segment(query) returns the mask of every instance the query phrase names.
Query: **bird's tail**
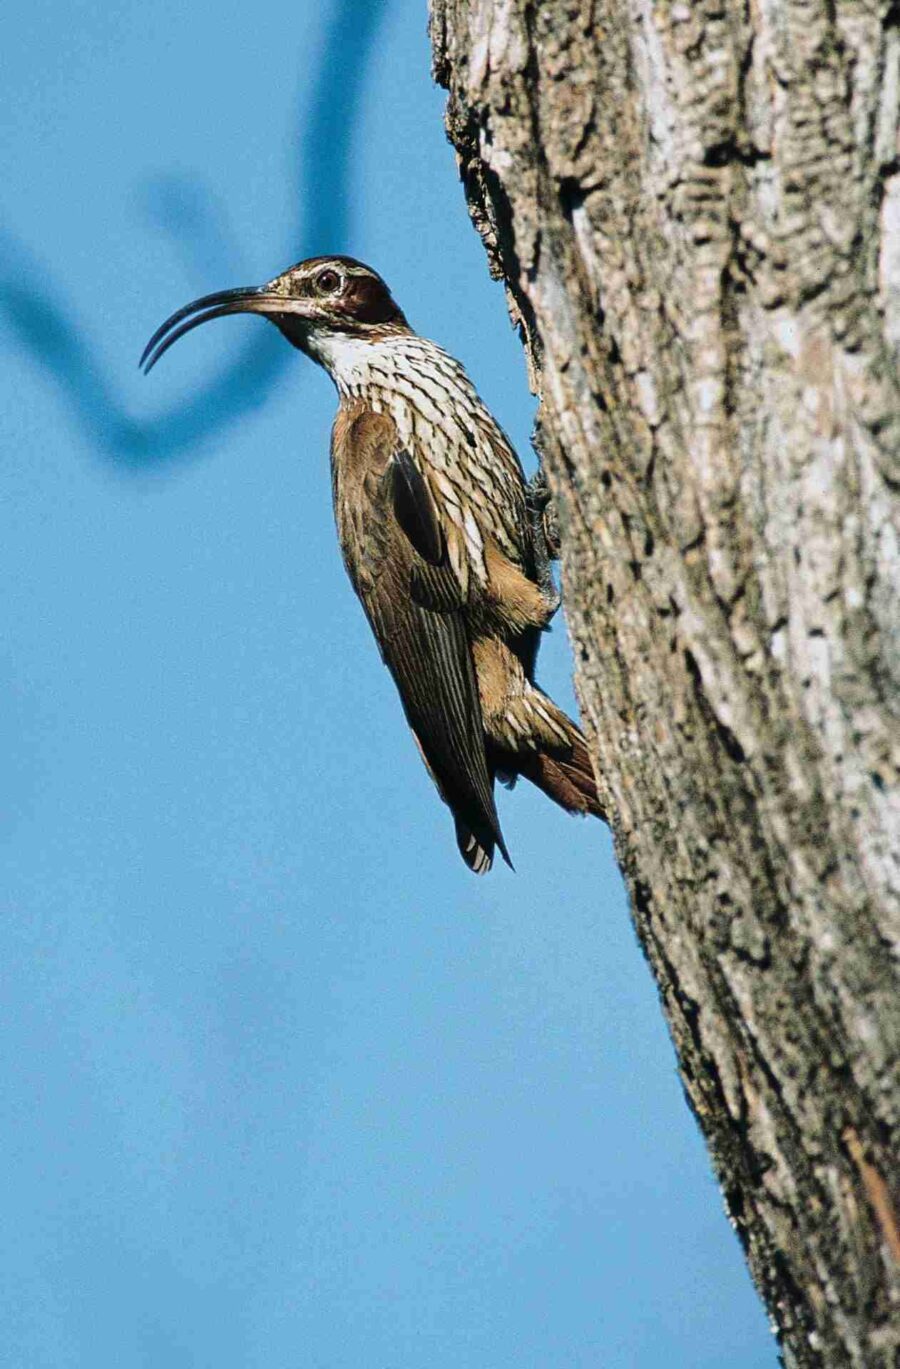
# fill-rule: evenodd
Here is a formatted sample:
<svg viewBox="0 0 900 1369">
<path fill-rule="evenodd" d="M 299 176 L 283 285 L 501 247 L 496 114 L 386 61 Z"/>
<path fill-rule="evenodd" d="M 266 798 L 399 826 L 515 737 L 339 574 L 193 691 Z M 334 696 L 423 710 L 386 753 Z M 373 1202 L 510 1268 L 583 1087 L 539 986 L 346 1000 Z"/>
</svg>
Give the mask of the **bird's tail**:
<svg viewBox="0 0 900 1369">
<path fill-rule="evenodd" d="M 541 737 L 535 738 L 536 749 L 516 755 L 516 769 L 568 812 L 587 814 L 605 818 L 606 814 L 598 794 L 595 776 L 584 736 L 574 722 L 546 697 L 542 696 L 542 708 L 552 710 L 554 730 L 564 732 L 566 740 L 565 745 Z"/>
<path fill-rule="evenodd" d="M 485 874 L 492 868 L 495 845 L 495 839 L 492 833 L 482 830 L 477 837 L 459 814 L 455 814 L 456 837 L 459 851 L 468 867 L 476 874 Z M 504 853 L 507 863 L 511 864 L 508 856 Z"/>
<path fill-rule="evenodd" d="M 458 796 L 451 798 L 438 778 L 417 733 L 413 730 L 412 734 L 425 767 L 441 798 L 453 813 L 458 849 L 467 866 L 476 874 L 486 874 L 492 867 L 495 848 L 499 849 L 506 864 L 514 870 L 501 830 L 493 799 L 493 771 L 489 771 L 487 777 L 489 787 L 487 791 L 490 807 Z"/>
</svg>

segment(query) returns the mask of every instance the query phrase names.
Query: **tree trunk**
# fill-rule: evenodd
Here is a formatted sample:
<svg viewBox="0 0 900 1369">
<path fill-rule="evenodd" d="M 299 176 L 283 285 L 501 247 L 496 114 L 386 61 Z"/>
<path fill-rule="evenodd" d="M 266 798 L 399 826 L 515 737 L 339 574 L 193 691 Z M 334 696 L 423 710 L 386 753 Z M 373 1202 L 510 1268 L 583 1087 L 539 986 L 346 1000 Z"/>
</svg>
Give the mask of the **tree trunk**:
<svg viewBox="0 0 900 1369">
<path fill-rule="evenodd" d="M 898 552 L 900 275 L 900 4 L 865 0 L 431 0 L 436 78 L 450 89 L 448 120 L 473 216 L 520 325 L 540 403 L 539 440 L 562 522 L 565 599 L 577 665 L 577 686 L 640 937 L 658 982 L 688 1096 L 706 1137 L 730 1213 L 791 1365 L 896 1365 L 900 1352 L 898 932 L 900 928 L 900 633 Z"/>
</svg>

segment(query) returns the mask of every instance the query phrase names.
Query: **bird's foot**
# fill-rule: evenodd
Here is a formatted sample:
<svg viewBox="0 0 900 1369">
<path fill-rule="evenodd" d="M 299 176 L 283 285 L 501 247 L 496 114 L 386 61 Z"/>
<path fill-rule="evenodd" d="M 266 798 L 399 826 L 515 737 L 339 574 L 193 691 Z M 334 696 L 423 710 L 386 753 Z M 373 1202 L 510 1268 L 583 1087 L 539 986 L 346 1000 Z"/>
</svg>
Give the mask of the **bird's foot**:
<svg viewBox="0 0 900 1369">
<path fill-rule="evenodd" d="M 538 585 L 551 613 L 555 613 L 561 602 L 560 595 L 553 578 L 552 562 L 559 559 L 560 547 L 558 523 L 555 505 L 543 468 L 539 466 L 535 474 L 526 486 L 526 505 L 531 526 L 535 572 Z"/>
</svg>

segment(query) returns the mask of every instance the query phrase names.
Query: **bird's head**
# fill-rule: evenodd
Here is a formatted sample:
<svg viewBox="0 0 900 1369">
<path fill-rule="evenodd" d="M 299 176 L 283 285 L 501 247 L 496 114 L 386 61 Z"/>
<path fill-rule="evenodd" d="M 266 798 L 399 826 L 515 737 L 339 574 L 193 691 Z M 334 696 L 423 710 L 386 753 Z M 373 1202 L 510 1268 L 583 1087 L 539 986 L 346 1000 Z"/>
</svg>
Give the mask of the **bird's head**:
<svg viewBox="0 0 900 1369">
<path fill-rule="evenodd" d="M 152 336 L 140 361 L 146 373 L 177 340 L 202 323 L 228 314 L 251 313 L 263 315 L 277 326 L 287 340 L 332 371 L 334 351 L 347 341 L 378 341 L 390 334 L 410 332 L 405 318 L 380 275 L 360 262 L 344 255 L 310 258 L 292 267 L 263 286 L 237 288 L 199 298 L 173 314 Z"/>
</svg>

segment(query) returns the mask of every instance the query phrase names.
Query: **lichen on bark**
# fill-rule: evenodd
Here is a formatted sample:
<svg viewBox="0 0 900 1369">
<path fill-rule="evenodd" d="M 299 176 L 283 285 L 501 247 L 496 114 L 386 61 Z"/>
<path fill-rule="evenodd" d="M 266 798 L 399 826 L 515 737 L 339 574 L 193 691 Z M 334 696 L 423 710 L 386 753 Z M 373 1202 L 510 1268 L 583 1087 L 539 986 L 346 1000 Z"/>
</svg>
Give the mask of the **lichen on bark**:
<svg viewBox="0 0 900 1369">
<path fill-rule="evenodd" d="M 520 326 L 539 407 L 540 447 L 562 520 L 564 589 L 580 699 L 640 938 L 654 969 L 685 1083 L 753 1273 L 792 1365 L 893 1365 L 900 1354 L 898 946 L 900 942 L 900 516 L 900 143 L 900 5 L 870 0 L 431 0 L 435 77 L 449 89 L 447 121 L 474 221 Z"/>
</svg>

